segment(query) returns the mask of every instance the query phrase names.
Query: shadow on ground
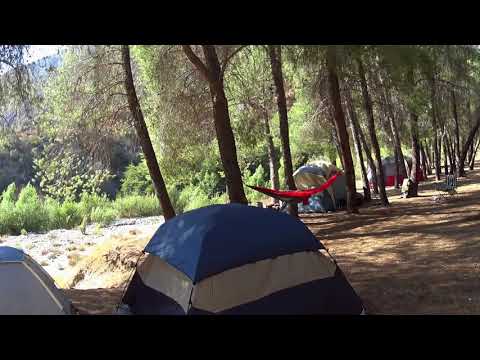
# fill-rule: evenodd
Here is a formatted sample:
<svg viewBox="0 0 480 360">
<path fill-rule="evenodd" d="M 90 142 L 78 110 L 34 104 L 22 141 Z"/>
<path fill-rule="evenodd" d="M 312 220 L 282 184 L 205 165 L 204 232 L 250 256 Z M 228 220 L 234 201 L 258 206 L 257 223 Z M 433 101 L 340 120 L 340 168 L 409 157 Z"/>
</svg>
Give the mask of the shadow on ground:
<svg viewBox="0 0 480 360">
<path fill-rule="evenodd" d="M 474 170 L 458 181 L 458 195 L 441 202 L 433 201 L 437 194 L 433 180 L 421 184 L 419 190 L 421 198 L 399 199 L 399 189 L 389 189 L 390 208 L 384 208 L 375 204 L 361 208 L 359 215 L 351 215 L 341 212 L 323 215 L 304 215 L 302 219 L 335 257 L 356 290 L 363 299 L 370 312 L 381 314 L 480 314 L 480 172 Z"/>
</svg>

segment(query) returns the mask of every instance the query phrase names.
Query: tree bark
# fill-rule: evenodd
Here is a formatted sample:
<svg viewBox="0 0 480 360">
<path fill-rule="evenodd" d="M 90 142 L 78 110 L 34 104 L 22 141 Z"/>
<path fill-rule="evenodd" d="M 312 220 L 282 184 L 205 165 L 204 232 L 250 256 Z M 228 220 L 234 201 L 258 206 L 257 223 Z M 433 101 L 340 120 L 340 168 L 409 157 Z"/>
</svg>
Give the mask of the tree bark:
<svg viewBox="0 0 480 360">
<path fill-rule="evenodd" d="M 449 173 L 448 159 L 449 159 L 448 145 L 448 141 L 447 136 L 445 131 L 442 137 L 443 142 L 444 158 L 444 173 L 446 177 Z"/>
<path fill-rule="evenodd" d="M 372 104 L 368 88 L 364 69 L 363 64 L 359 56 L 355 59 L 357 64 L 361 87 L 365 110 L 366 112 L 368 129 L 373 150 L 376 158 L 377 174 L 377 183 L 379 186 L 380 199 L 383 206 L 388 206 L 389 204 L 388 198 L 386 193 L 384 172 L 382 164 L 380 148 L 376 134 L 375 123 Z"/>
<path fill-rule="evenodd" d="M 153 183 L 155 192 L 161 206 L 165 220 L 173 218 L 176 214 L 169 197 L 163 177 L 160 170 L 154 150 L 137 96 L 133 79 L 130 60 L 130 53 L 128 45 L 122 45 L 122 63 L 125 75 L 125 79 L 124 84 L 127 95 L 129 107 L 134 121 L 134 126 L 142 148 L 150 175 Z"/>
<path fill-rule="evenodd" d="M 386 109 L 386 105 L 385 96 L 383 96 L 380 102 L 380 106 L 382 110 L 380 117 L 380 123 L 386 135 L 387 135 L 390 147 L 394 149 L 395 170 L 395 174 L 394 187 L 396 188 L 400 188 L 399 179 L 400 169 L 399 156 L 395 142 L 393 132 L 390 123 L 388 110 Z"/>
<path fill-rule="evenodd" d="M 359 126 L 357 116 L 354 108 L 353 103 L 351 96 L 350 89 L 346 89 L 345 93 L 347 98 L 347 107 L 349 115 L 351 131 L 353 135 L 357 159 L 360 165 L 363 183 L 364 200 L 367 202 L 371 201 L 371 195 L 366 168 L 365 167 L 362 151 L 362 147 L 358 128 Z"/>
<path fill-rule="evenodd" d="M 347 211 L 358 213 L 358 209 L 354 205 L 353 197 L 356 192 L 355 181 L 353 173 L 353 162 L 351 154 L 349 139 L 344 116 L 340 94 L 339 83 L 337 72 L 336 48 L 330 45 L 327 49 L 327 63 L 328 75 L 329 93 L 330 101 L 333 107 L 335 124 L 341 147 L 343 160 L 344 164 L 347 189 Z"/>
<path fill-rule="evenodd" d="M 451 143 L 449 134 L 447 133 L 446 132 L 445 139 L 445 146 L 447 150 L 447 154 L 449 163 L 449 174 L 452 174 L 456 172 L 455 162 L 454 157 L 454 151 Z"/>
<path fill-rule="evenodd" d="M 372 189 L 374 194 L 379 194 L 378 185 L 376 180 L 377 176 L 377 172 L 375 163 L 371 155 L 371 152 L 362 129 L 361 128 L 359 122 L 358 125 L 358 129 L 360 140 L 366 156 L 368 165 L 372 173 L 372 180 L 373 178 Z"/>
<path fill-rule="evenodd" d="M 464 166 L 466 156 L 468 149 L 470 145 L 474 140 L 479 128 L 480 128 L 480 109 L 478 109 L 475 114 L 476 118 L 476 121 L 472 129 L 471 129 L 466 141 L 462 150 L 459 162 L 459 166 L 463 168 Z"/>
<path fill-rule="evenodd" d="M 268 112 L 265 111 L 263 116 L 264 120 L 265 133 L 267 145 L 268 154 L 271 186 L 277 191 L 280 187 L 279 177 L 278 170 L 278 161 L 276 151 L 274 144 L 273 139 L 270 128 L 270 122 Z M 278 203 L 278 199 L 274 199 L 274 203 Z"/>
<path fill-rule="evenodd" d="M 293 176 L 293 167 L 290 149 L 289 136 L 288 115 L 285 94 L 282 67 L 281 46 L 268 45 L 268 51 L 271 65 L 272 77 L 275 85 L 280 127 L 280 134 L 282 146 L 286 184 L 290 190 L 296 190 L 296 187 Z M 298 208 L 296 204 L 290 204 L 288 210 L 291 215 L 298 217 Z"/>
<path fill-rule="evenodd" d="M 431 148 L 427 139 L 425 141 L 425 145 L 423 149 L 424 149 L 426 165 L 426 171 L 427 175 L 432 175 L 432 168 L 431 163 L 432 165 L 432 159 L 430 151 L 430 147 Z"/>
<path fill-rule="evenodd" d="M 475 162 L 476 155 L 479 147 L 480 145 L 480 138 L 479 138 L 475 147 L 470 163 L 470 170 L 474 170 Z"/>
<path fill-rule="evenodd" d="M 427 158 L 425 150 L 421 141 L 420 141 L 419 147 L 420 145 L 420 159 L 422 170 L 423 175 L 424 179 L 427 179 L 428 172 L 427 169 Z"/>
<path fill-rule="evenodd" d="M 441 164 L 439 148 L 438 143 L 438 131 L 436 105 L 436 93 L 435 82 L 433 78 L 431 81 L 431 100 L 432 112 L 431 117 L 432 115 L 433 144 L 434 156 L 435 178 L 437 181 L 440 180 L 441 168 Z"/>
<path fill-rule="evenodd" d="M 460 165 L 460 160 L 461 156 L 460 151 L 460 135 L 458 118 L 457 107 L 455 92 L 454 90 L 451 91 L 452 103 L 453 115 L 455 127 L 454 128 L 455 131 L 454 136 L 455 159 L 456 167 L 456 173 L 458 177 L 462 177 L 465 176 L 464 167 Z"/>
<path fill-rule="evenodd" d="M 390 126 L 393 134 L 394 145 L 395 147 L 395 151 L 398 157 L 397 166 L 399 170 L 396 174 L 400 174 L 403 176 L 407 177 L 407 169 L 405 165 L 405 157 L 404 157 L 401 145 L 401 141 L 399 132 L 395 116 L 393 109 L 393 105 L 390 91 L 388 87 L 384 83 L 382 78 L 379 72 L 379 78 L 382 85 L 385 91 L 385 97 L 387 108 L 388 109 Z M 397 178 L 397 183 L 399 182 Z"/>
<path fill-rule="evenodd" d="M 418 196 L 418 189 L 417 174 L 419 167 L 420 162 L 419 155 L 418 132 L 418 116 L 414 112 L 410 112 L 410 129 L 411 133 L 412 161 L 412 165 L 410 171 L 410 179 L 413 183 L 412 196 Z"/>
<path fill-rule="evenodd" d="M 227 191 L 230 201 L 247 204 L 248 202 L 244 192 L 241 172 L 238 163 L 235 141 L 233 131 L 231 126 L 227 99 L 225 95 L 223 79 L 223 73 L 214 45 L 202 45 L 202 49 L 205 57 L 205 64 L 195 55 L 189 45 L 184 45 L 183 48 L 185 53 L 188 58 L 208 82 L 213 106 L 213 113 L 216 135 L 221 159 L 225 175 L 227 186 Z"/>
<path fill-rule="evenodd" d="M 331 138 L 335 146 L 336 150 L 336 156 L 337 154 L 340 160 L 342 169 L 345 169 L 345 165 L 343 160 L 341 147 L 340 144 L 337 132 L 334 117 L 333 112 L 332 110 L 330 121 L 332 126 L 331 129 Z M 335 155 L 335 160 L 331 163 L 336 166 L 336 157 Z"/>
</svg>

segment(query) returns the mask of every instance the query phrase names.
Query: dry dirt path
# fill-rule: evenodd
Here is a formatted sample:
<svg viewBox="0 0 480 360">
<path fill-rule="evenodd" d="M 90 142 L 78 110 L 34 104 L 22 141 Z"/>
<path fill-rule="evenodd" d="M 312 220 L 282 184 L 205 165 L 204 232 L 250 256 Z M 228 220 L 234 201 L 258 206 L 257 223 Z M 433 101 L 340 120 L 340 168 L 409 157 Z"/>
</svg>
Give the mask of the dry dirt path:
<svg viewBox="0 0 480 360">
<path fill-rule="evenodd" d="M 336 258 L 340 266 L 371 312 L 381 314 L 480 314 L 480 172 L 475 170 L 458 180 L 458 195 L 442 203 L 435 202 L 435 183 L 431 180 L 420 185 L 418 198 L 400 199 L 398 190 L 393 189 L 389 191 L 391 207 L 387 209 L 374 205 L 367 208 L 362 208 L 359 215 L 348 215 L 344 212 L 321 215 L 305 215 L 302 219 Z"/>
</svg>

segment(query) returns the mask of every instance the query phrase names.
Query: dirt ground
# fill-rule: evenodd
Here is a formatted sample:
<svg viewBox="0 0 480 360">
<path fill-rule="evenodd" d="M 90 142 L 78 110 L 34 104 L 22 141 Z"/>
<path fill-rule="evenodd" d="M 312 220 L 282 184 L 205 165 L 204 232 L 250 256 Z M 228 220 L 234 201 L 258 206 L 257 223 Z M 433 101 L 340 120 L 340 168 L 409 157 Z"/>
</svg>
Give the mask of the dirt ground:
<svg viewBox="0 0 480 360">
<path fill-rule="evenodd" d="M 380 314 L 480 314 L 480 170 L 475 170 L 467 173 L 467 177 L 458 180 L 458 195 L 443 202 L 434 201 L 436 193 L 432 175 L 430 181 L 420 184 L 418 198 L 400 199 L 400 191 L 392 188 L 388 190 L 391 206 L 385 209 L 375 202 L 360 209 L 360 214 L 351 215 L 344 212 L 304 215 L 302 219 L 336 259 L 357 292 L 363 299 L 369 313 Z M 122 295 L 122 289 L 65 290 L 82 314 L 111 314 Z"/>
<path fill-rule="evenodd" d="M 368 311 L 377 314 L 480 314 L 480 172 L 475 170 L 458 180 L 458 195 L 440 203 L 433 200 L 436 194 L 433 176 L 429 176 L 430 181 L 420 184 L 418 198 L 399 199 L 400 191 L 392 188 L 388 191 L 391 207 L 385 208 L 376 205 L 360 209 L 359 215 L 348 215 L 344 212 L 321 215 L 308 215 L 303 217 L 304 221 L 335 257 L 353 286 L 364 301 Z"/>
</svg>

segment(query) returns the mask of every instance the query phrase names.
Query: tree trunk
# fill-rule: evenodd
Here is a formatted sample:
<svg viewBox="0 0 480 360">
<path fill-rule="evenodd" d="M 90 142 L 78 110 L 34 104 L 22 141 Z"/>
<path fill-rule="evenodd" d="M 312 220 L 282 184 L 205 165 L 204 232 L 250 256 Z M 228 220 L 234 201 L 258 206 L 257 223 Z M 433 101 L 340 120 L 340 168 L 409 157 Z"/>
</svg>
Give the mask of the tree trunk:
<svg viewBox="0 0 480 360">
<path fill-rule="evenodd" d="M 476 155 L 479 147 L 480 145 L 480 137 L 477 142 L 477 144 L 474 150 L 470 163 L 470 170 L 474 170 L 475 162 Z"/>
<path fill-rule="evenodd" d="M 380 104 L 382 111 L 382 115 L 380 115 L 380 122 L 384 131 L 388 138 L 390 147 L 394 149 L 395 170 L 395 174 L 394 185 L 395 189 L 400 187 L 399 180 L 400 168 L 399 159 L 399 155 L 396 147 L 393 133 L 392 129 L 390 125 L 389 115 L 386 106 L 385 98 L 386 97 L 382 96 L 382 101 L 381 99 Z"/>
<path fill-rule="evenodd" d="M 127 95 L 129 107 L 134 121 L 134 126 L 142 148 L 150 175 L 153 183 L 155 192 L 161 206 L 165 220 L 172 218 L 176 215 L 168 194 L 157 160 L 154 150 L 137 96 L 133 79 L 130 60 L 130 53 L 128 45 L 122 45 L 122 53 L 123 67 L 125 75 L 125 80 L 124 84 Z"/>
<path fill-rule="evenodd" d="M 441 166 L 442 148 L 442 138 L 438 136 L 437 135 L 438 152 L 438 161 L 435 157 L 435 162 L 439 161 L 438 162 L 440 163 L 440 174 L 441 172 Z M 441 177 L 441 174 L 440 175 Z"/>
<path fill-rule="evenodd" d="M 375 153 L 377 170 L 377 181 L 379 188 L 381 202 L 383 206 L 388 206 L 389 203 L 385 188 L 385 180 L 381 157 L 380 147 L 378 141 L 376 134 L 375 123 L 372 104 L 367 84 L 365 73 L 361 59 L 357 56 L 356 60 L 358 68 L 358 73 L 360 80 L 365 109 L 367 117 L 367 121 L 368 129 L 374 153 Z"/>
<path fill-rule="evenodd" d="M 432 161 L 431 155 L 430 152 L 430 146 L 428 140 L 429 139 L 425 139 L 423 150 L 425 154 L 426 170 L 427 175 L 432 175 L 431 167 Z"/>
<path fill-rule="evenodd" d="M 360 165 L 362 176 L 363 183 L 364 201 L 368 202 L 371 201 L 371 195 L 366 168 L 365 167 L 362 151 L 362 147 L 359 132 L 358 130 L 359 126 L 358 121 L 351 96 L 349 88 L 345 91 L 347 99 L 347 107 L 349 115 L 351 131 L 353 135 L 357 159 Z"/>
<path fill-rule="evenodd" d="M 221 159 L 225 175 L 227 186 L 227 191 L 230 201 L 247 204 L 248 202 L 244 192 L 241 172 L 238 164 L 235 141 L 233 131 L 231 126 L 227 99 L 225 95 L 223 80 L 223 73 L 214 45 L 202 45 L 202 49 L 205 57 L 205 64 L 195 55 L 189 45 L 184 45 L 183 48 L 186 55 L 195 67 L 199 70 L 201 74 L 208 82 L 213 106 L 213 113 L 216 135 Z"/>
<path fill-rule="evenodd" d="M 329 93 L 330 101 L 333 107 L 335 124 L 341 147 L 343 160 L 344 164 L 347 189 L 347 211 L 358 213 L 358 209 L 354 205 L 353 197 L 356 192 L 355 181 L 353 173 L 353 162 L 351 154 L 349 139 L 344 116 L 340 94 L 339 83 L 337 72 L 336 48 L 330 45 L 327 49 L 327 63 L 328 75 Z"/>
<path fill-rule="evenodd" d="M 281 46 L 268 45 L 268 49 L 270 60 L 273 80 L 275 85 L 280 127 L 280 132 L 283 154 L 286 184 L 290 190 L 296 190 L 296 188 L 293 176 L 293 167 L 290 150 L 289 137 L 288 117 L 284 86 L 282 67 L 281 50 Z M 292 204 L 289 208 L 289 213 L 293 216 L 298 217 L 298 208 L 296 204 Z"/>
<path fill-rule="evenodd" d="M 466 154 L 471 143 L 473 142 L 476 135 L 480 126 L 480 112 L 479 114 L 480 109 L 476 111 L 476 120 L 475 124 L 472 129 L 471 129 L 463 148 L 460 158 L 459 162 L 459 166 L 463 168 L 465 162 Z"/>
<path fill-rule="evenodd" d="M 339 158 L 341 163 L 342 169 L 345 169 L 345 166 L 342 155 L 342 152 L 335 124 L 333 112 L 331 112 L 331 116 L 330 121 L 332 126 L 331 131 L 331 137 L 337 151 L 336 154 Z M 335 157 L 335 161 L 331 162 L 336 166 L 336 155 Z"/>
<path fill-rule="evenodd" d="M 412 161 L 412 165 L 410 171 L 410 179 L 413 183 L 413 187 L 411 195 L 416 197 L 418 194 L 418 189 L 417 174 L 419 167 L 419 156 L 418 133 L 418 117 L 415 113 L 411 112 L 410 115 L 410 129 L 411 133 Z"/>
<path fill-rule="evenodd" d="M 475 148 L 474 142 L 472 142 L 468 152 L 467 162 L 470 166 L 472 159 Z M 472 169 L 470 168 L 470 170 L 474 170 Z"/>
<path fill-rule="evenodd" d="M 448 140 L 445 132 L 442 137 L 443 139 L 444 160 L 444 173 L 446 177 L 449 173 L 448 158 L 449 160 L 448 149 Z"/>
<path fill-rule="evenodd" d="M 455 152 L 456 173 L 458 177 L 462 177 L 465 176 L 464 166 L 460 166 L 460 160 L 461 156 L 460 151 L 460 135 L 458 118 L 457 107 L 455 92 L 453 89 L 451 92 L 452 100 L 453 115 L 455 126 L 454 128 L 455 130 L 454 142 Z"/>
<path fill-rule="evenodd" d="M 449 170 L 449 174 L 452 174 L 456 172 L 454 157 L 454 153 L 452 145 L 448 133 L 447 133 L 445 137 L 445 145 L 447 149 L 447 152 L 450 169 Z"/>
<path fill-rule="evenodd" d="M 427 179 L 428 172 L 427 171 L 427 158 L 425 150 L 423 146 L 422 142 L 420 142 L 420 158 L 422 170 L 423 175 L 424 179 Z"/>
<path fill-rule="evenodd" d="M 435 179 L 440 181 L 441 168 L 441 164 L 439 148 L 438 143 L 438 131 L 436 105 L 436 91 L 434 79 L 432 79 L 431 84 L 431 95 L 432 117 L 433 139 L 434 160 L 436 162 L 434 163 L 435 171 Z"/>
<path fill-rule="evenodd" d="M 358 129 L 360 140 L 366 156 L 368 165 L 372 173 L 372 189 L 374 194 L 379 194 L 378 185 L 376 180 L 377 176 L 377 172 L 375 163 L 371 155 L 371 152 L 362 129 L 361 128 L 358 122 Z"/>
<path fill-rule="evenodd" d="M 408 176 L 407 169 L 405 165 L 405 160 L 402 149 L 400 136 L 395 116 L 393 109 L 392 99 L 391 98 L 391 94 L 387 86 L 384 85 L 386 102 L 387 107 L 389 115 L 389 119 L 390 125 L 393 135 L 395 150 L 398 156 L 398 161 L 396 166 L 399 168 L 399 172 L 397 172 L 397 176 L 399 174 L 406 177 Z M 380 78 L 382 83 L 383 83 L 381 76 Z"/>
<path fill-rule="evenodd" d="M 278 170 L 278 161 L 276 151 L 274 144 L 273 139 L 270 128 L 270 124 L 268 112 L 265 111 L 263 115 L 264 120 L 265 132 L 268 153 L 269 163 L 270 176 L 271 186 L 277 191 L 280 187 L 279 177 Z M 274 199 L 274 203 L 278 203 L 278 199 Z"/>
</svg>

